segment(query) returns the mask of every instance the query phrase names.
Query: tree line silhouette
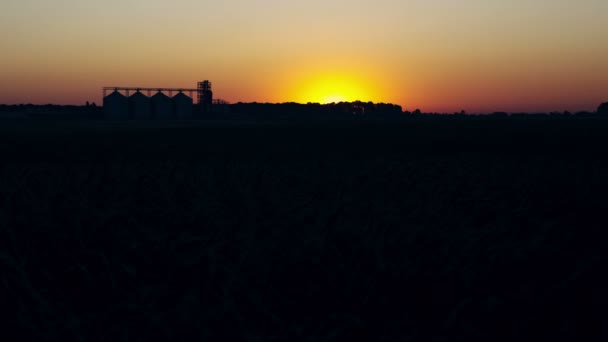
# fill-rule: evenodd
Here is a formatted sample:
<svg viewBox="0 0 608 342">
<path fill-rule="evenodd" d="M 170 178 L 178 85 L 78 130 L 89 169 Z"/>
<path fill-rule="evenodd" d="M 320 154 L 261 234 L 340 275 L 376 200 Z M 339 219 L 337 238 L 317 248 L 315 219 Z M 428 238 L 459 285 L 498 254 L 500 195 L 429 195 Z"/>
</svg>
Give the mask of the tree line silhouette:
<svg viewBox="0 0 608 342">
<path fill-rule="evenodd" d="M 401 106 L 389 103 L 379 103 L 355 101 L 325 104 L 315 103 L 308 103 L 304 104 L 292 102 L 282 103 L 260 103 L 256 102 L 248 103 L 239 102 L 234 104 L 223 103 L 217 104 L 210 110 L 205 109 L 198 105 L 194 105 L 194 113 L 193 118 L 198 119 L 328 119 L 394 119 L 414 117 L 425 117 L 429 118 L 438 117 L 465 118 L 520 118 L 573 117 L 591 117 L 608 116 L 608 102 L 600 104 L 595 112 L 583 111 L 572 113 L 568 111 L 560 112 L 538 113 L 521 112 L 513 113 L 504 112 L 482 113 L 468 113 L 463 110 L 459 112 L 452 113 L 424 112 L 419 109 L 404 111 Z M 93 103 L 86 102 L 86 105 L 56 105 L 52 104 L 40 105 L 29 104 L 7 105 L 0 105 L 0 117 L 38 118 L 42 119 L 46 118 L 103 119 L 103 108 Z"/>
</svg>

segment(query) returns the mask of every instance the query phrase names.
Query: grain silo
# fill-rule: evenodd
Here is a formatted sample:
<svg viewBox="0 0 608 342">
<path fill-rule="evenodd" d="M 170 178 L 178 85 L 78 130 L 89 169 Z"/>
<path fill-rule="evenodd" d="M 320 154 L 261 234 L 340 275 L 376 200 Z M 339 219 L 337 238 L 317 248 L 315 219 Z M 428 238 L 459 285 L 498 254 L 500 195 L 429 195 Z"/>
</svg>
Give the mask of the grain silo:
<svg viewBox="0 0 608 342">
<path fill-rule="evenodd" d="M 160 91 L 150 98 L 151 104 L 152 118 L 159 119 L 169 119 L 174 117 L 174 112 L 173 103 L 171 99 L 166 95 Z"/>
<path fill-rule="evenodd" d="M 104 114 L 105 118 L 112 119 L 127 119 L 129 116 L 129 111 L 128 98 L 116 90 L 109 95 L 104 97 L 103 102 L 103 106 Z"/>
<path fill-rule="evenodd" d="M 131 118 L 136 119 L 149 119 L 151 116 L 151 111 L 150 98 L 145 95 L 139 91 L 138 91 L 129 97 L 129 110 Z"/>
<path fill-rule="evenodd" d="M 193 99 L 181 92 L 180 92 L 174 96 L 173 99 L 176 117 L 179 119 L 191 119 L 193 112 Z"/>
</svg>

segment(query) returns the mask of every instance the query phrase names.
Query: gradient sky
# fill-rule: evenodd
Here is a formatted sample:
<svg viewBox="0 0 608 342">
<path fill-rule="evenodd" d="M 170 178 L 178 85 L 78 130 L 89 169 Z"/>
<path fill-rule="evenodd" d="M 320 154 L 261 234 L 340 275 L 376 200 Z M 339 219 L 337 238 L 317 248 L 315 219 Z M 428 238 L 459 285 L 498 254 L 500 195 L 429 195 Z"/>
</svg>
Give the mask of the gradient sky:
<svg viewBox="0 0 608 342">
<path fill-rule="evenodd" d="M 66 0 L 3 0 L 0 6 L 0 103 L 39 103 L 81 104 L 87 101 L 101 102 L 101 86 L 195 87 L 197 81 L 207 79 L 213 81 L 215 96 L 231 102 L 264 102 L 358 100 L 401 104 L 405 109 L 444 112 L 536 111 L 591 110 L 608 100 L 608 26 L 604 18 L 608 12 L 608 0 L 311 0 L 297 2 L 282 0 L 108 0 L 102 1 Z"/>
</svg>

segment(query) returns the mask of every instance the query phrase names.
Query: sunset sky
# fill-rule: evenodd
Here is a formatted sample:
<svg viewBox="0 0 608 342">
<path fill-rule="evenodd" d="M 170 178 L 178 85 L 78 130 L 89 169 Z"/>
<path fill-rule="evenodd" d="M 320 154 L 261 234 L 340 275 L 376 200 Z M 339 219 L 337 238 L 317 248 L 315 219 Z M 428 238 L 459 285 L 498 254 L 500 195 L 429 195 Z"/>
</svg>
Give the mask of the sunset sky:
<svg viewBox="0 0 608 342">
<path fill-rule="evenodd" d="M 86 100 L 101 103 L 102 86 L 195 87 L 197 81 L 208 79 L 213 82 L 215 96 L 231 102 L 323 102 L 360 100 L 401 104 L 405 109 L 443 112 L 540 111 L 591 110 L 608 100 L 608 0 L 312 0 L 302 1 L 270 0 L 108 0 L 102 1 L 68 0 L 3 0 L 0 6 L 0 103 L 34 103 L 83 104 Z"/>
</svg>

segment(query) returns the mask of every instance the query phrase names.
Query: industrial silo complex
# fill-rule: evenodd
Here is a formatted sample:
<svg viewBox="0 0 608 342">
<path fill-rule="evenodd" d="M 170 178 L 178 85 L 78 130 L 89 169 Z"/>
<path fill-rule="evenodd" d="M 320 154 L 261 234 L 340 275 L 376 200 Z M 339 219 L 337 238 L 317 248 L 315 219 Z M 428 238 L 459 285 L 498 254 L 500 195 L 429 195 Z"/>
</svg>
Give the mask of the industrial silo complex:
<svg viewBox="0 0 608 342">
<path fill-rule="evenodd" d="M 104 112 L 105 118 L 114 120 L 127 119 L 143 120 L 152 119 L 164 120 L 173 119 L 178 119 L 187 120 L 192 118 L 194 113 L 194 93 L 199 102 L 198 105 L 199 111 L 209 114 L 213 101 L 210 81 L 198 82 L 197 88 L 190 89 L 184 88 L 153 88 L 131 87 L 103 87 L 103 94 Z M 150 93 L 154 93 L 153 97 Z M 190 96 L 186 95 L 188 92 Z"/>
</svg>

